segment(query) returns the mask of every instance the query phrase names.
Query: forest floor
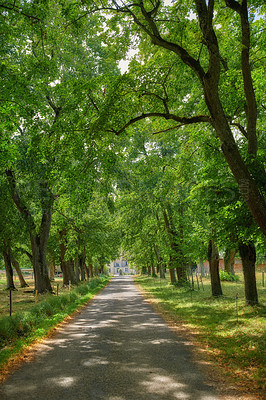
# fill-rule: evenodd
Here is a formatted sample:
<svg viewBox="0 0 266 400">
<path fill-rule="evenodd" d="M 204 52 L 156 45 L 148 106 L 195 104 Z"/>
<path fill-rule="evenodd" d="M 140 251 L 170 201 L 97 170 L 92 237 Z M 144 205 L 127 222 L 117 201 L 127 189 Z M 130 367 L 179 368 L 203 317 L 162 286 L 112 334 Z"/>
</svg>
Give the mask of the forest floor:
<svg viewBox="0 0 266 400">
<path fill-rule="evenodd" d="M 266 362 L 265 358 L 266 306 L 266 289 L 260 280 L 261 274 L 259 274 L 257 282 L 260 305 L 255 307 L 245 306 L 243 277 L 240 273 L 240 282 L 222 282 L 222 286 L 224 295 L 220 298 L 214 299 L 211 295 L 211 288 L 209 279 L 203 279 L 203 286 L 195 280 L 195 290 L 191 292 L 190 288 L 177 288 L 170 285 L 169 278 L 164 279 L 141 276 L 135 279 L 136 283 L 140 286 L 144 294 L 154 307 L 168 322 L 172 327 L 180 332 L 193 338 L 195 348 L 203 354 L 207 361 L 217 368 L 216 373 L 225 380 L 225 384 L 230 383 L 236 388 L 245 393 L 243 400 L 253 395 L 257 399 L 265 398 L 265 368 Z"/>
</svg>

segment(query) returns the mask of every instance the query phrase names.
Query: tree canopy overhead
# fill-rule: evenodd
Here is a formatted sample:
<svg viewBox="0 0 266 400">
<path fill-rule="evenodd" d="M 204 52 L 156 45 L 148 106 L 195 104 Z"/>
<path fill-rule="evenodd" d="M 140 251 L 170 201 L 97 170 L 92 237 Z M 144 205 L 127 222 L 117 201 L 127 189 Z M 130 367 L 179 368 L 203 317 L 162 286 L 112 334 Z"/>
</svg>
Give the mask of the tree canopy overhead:
<svg viewBox="0 0 266 400">
<path fill-rule="evenodd" d="M 203 0 L 187 1 L 175 1 L 171 4 L 161 1 L 111 2 L 85 2 L 88 12 L 97 11 L 105 12 L 108 16 L 106 24 L 109 28 L 109 32 L 113 32 L 115 24 L 119 26 L 118 44 L 124 34 L 126 47 L 129 38 L 138 44 L 139 54 L 131 64 L 128 74 L 118 81 L 108 104 L 109 113 L 117 113 L 111 128 L 117 135 L 129 126 L 143 119 L 157 117 L 176 122 L 181 126 L 205 122 L 219 136 L 222 151 L 254 218 L 265 234 L 266 232 L 265 173 L 260 156 L 258 141 L 260 133 L 260 124 L 258 120 L 264 111 L 263 96 L 260 92 L 256 71 L 260 74 L 263 68 L 265 33 L 263 27 L 263 19 L 265 8 L 264 2 L 211 1 L 207 3 Z M 255 170 L 260 170 L 260 174 L 265 180 L 257 179 Z M 131 30 L 130 36 L 127 28 L 122 30 L 126 22 Z M 114 35 L 110 34 L 111 41 L 115 40 Z"/>
<path fill-rule="evenodd" d="M 179 281 L 186 279 L 182 270 L 196 259 L 206 257 L 208 244 L 224 248 L 238 246 L 253 251 L 253 241 L 263 247 L 261 232 L 266 233 L 265 176 L 265 35 L 264 22 L 266 9 L 263 1 L 162 1 L 138 0 L 134 2 L 109 0 L 95 1 L 15 1 L 0 2 L 1 33 L 0 37 L 1 71 L 0 123 L 1 131 L 0 144 L 1 148 L 0 165 L 5 198 L 12 200 L 17 209 L 8 204 L 8 213 L 20 213 L 19 223 L 28 234 L 27 252 L 31 251 L 39 290 L 50 290 L 46 260 L 47 250 L 50 257 L 72 266 L 77 258 L 84 261 L 86 250 L 89 265 L 116 256 L 121 242 L 141 264 L 146 259 L 153 265 L 168 265 L 176 269 Z M 122 74 L 118 67 L 120 61 L 131 56 L 127 72 Z M 13 239 L 17 235 L 10 229 L 3 229 Z"/>
</svg>

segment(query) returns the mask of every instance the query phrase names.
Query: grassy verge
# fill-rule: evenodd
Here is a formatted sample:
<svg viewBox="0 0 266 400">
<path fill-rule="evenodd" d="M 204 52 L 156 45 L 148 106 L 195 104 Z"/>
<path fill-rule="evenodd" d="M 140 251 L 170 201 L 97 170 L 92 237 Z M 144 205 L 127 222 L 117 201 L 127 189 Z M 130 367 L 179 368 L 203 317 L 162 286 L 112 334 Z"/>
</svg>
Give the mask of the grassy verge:
<svg viewBox="0 0 266 400">
<path fill-rule="evenodd" d="M 37 304 L 30 307 L 27 311 L 16 313 L 12 317 L 6 316 L 0 318 L 0 371 L 3 372 L 9 360 L 20 353 L 26 347 L 36 340 L 44 337 L 59 323 L 65 318 L 87 302 L 103 287 L 106 285 L 110 278 L 108 277 L 99 277 L 92 280 L 73 289 L 69 292 L 58 296 L 51 295 L 47 295 Z"/>
<path fill-rule="evenodd" d="M 195 333 L 196 340 L 201 343 L 211 360 L 222 367 L 222 372 L 236 384 L 244 385 L 248 389 L 260 392 L 264 389 L 265 381 L 265 330 L 266 326 L 265 313 L 265 288 L 259 285 L 258 289 L 261 305 L 257 307 L 245 306 L 244 295 L 243 278 L 238 282 L 222 282 L 224 296 L 216 299 L 211 296 L 211 289 L 209 280 L 204 280 L 204 291 L 201 284 L 199 290 L 192 291 L 188 289 L 174 287 L 169 283 L 169 279 L 162 280 L 155 278 L 141 276 L 134 279 L 149 295 L 154 298 L 161 312 L 176 322 L 182 322 L 191 332 Z"/>
</svg>

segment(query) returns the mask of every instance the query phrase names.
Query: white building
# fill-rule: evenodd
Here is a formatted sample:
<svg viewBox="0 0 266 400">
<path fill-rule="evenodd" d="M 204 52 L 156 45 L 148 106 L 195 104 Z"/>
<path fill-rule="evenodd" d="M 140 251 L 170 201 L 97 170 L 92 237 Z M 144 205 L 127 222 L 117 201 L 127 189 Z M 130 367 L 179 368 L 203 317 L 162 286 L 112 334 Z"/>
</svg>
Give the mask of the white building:
<svg viewBox="0 0 266 400">
<path fill-rule="evenodd" d="M 130 267 L 126 259 L 122 256 L 120 258 L 113 261 L 112 261 L 108 267 L 108 270 L 109 274 L 114 275 L 135 275 L 136 273 L 135 268 Z"/>
</svg>

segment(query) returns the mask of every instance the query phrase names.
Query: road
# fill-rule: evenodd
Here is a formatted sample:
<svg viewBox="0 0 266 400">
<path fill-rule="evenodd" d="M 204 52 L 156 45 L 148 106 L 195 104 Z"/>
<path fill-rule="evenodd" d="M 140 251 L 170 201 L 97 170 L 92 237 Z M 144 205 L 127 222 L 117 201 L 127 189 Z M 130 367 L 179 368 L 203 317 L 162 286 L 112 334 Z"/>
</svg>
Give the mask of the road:
<svg viewBox="0 0 266 400">
<path fill-rule="evenodd" d="M 218 395 L 206 379 L 198 365 L 193 360 L 188 342 L 171 330 L 161 317 L 156 314 L 135 286 L 131 277 L 114 277 L 108 286 L 85 308 L 51 337 L 36 347 L 34 359 L 21 365 L 1 386 L 0 395 L 1 400 L 114 400 L 218 400 Z"/>
</svg>

